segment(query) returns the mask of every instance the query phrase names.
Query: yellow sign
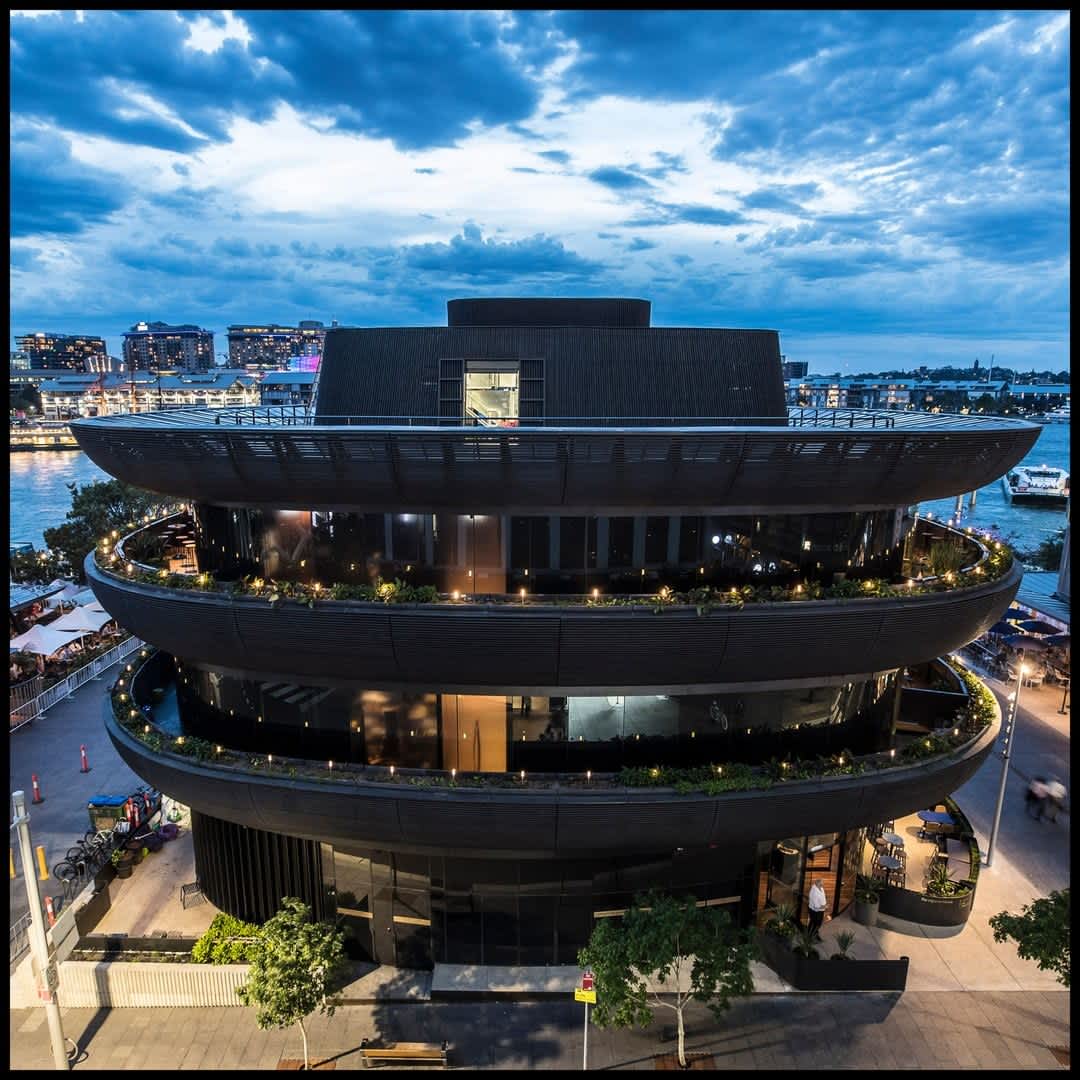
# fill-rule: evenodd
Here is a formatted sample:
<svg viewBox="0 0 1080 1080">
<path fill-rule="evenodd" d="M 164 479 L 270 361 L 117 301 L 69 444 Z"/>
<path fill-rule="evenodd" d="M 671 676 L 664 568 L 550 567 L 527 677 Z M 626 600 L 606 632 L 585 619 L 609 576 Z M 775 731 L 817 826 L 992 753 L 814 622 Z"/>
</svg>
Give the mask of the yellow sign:
<svg viewBox="0 0 1080 1080">
<path fill-rule="evenodd" d="M 591 1004 L 596 1004 L 596 990 L 585 990 L 578 988 L 575 991 L 575 1001 Z"/>
</svg>

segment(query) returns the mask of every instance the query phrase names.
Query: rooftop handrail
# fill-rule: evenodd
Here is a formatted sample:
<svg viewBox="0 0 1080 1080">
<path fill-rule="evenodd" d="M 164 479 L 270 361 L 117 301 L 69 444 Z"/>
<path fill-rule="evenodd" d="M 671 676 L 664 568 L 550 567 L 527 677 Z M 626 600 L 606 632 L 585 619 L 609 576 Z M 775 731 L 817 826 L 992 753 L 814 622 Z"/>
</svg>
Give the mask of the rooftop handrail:
<svg viewBox="0 0 1080 1080">
<path fill-rule="evenodd" d="M 718 428 L 786 427 L 837 430 L 945 430 L 1035 426 L 1022 419 L 913 411 L 804 407 L 790 407 L 784 414 L 764 416 L 709 416 L 597 415 L 518 417 L 513 420 L 480 423 L 467 417 L 421 416 L 399 414 L 315 415 L 308 405 L 265 406 L 206 408 L 125 414 L 121 417 L 99 417 L 74 422 L 78 424 L 122 423 L 142 426 L 307 427 L 313 430 L 333 427 L 428 428 L 447 430 L 476 429 L 484 434 L 513 435 L 538 430 L 566 428 L 683 428 L 695 430 Z"/>
</svg>

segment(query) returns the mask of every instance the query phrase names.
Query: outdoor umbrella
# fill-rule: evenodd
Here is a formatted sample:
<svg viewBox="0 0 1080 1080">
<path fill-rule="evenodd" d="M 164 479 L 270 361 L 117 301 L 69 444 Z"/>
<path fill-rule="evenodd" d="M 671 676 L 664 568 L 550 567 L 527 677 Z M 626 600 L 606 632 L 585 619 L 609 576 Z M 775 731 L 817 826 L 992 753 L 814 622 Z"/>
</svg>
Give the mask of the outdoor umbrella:
<svg viewBox="0 0 1080 1080">
<path fill-rule="evenodd" d="M 1049 635 L 1054 634 L 1058 628 L 1041 620 L 1029 620 L 1020 623 L 1019 627 L 1023 632 L 1042 635 Z"/>
<path fill-rule="evenodd" d="M 1066 633 L 1059 633 L 1043 639 L 1046 645 L 1056 648 L 1068 648 L 1070 645 L 1070 634 Z"/>
<path fill-rule="evenodd" d="M 992 626 L 986 633 L 996 636 L 1010 635 L 1016 633 L 1016 628 L 1013 624 L 1003 621 L 999 621 Z"/>
<path fill-rule="evenodd" d="M 87 631 L 83 630 L 73 631 L 74 630 L 60 631 L 54 630 L 52 626 L 43 626 L 39 624 L 32 627 L 29 631 L 10 640 L 10 651 L 26 651 L 45 656 L 51 656 L 65 646 L 85 636 Z"/>
<path fill-rule="evenodd" d="M 84 587 L 70 599 L 77 605 L 92 605 L 97 603 L 96 598 L 91 589 Z"/>
<path fill-rule="evenodd" d="M 61 590 L 47 598 L 46 603 L 46 607 L 53 608 L 62 603 L 66 604 L 72 602 L 76 596 L 84 588 L 73 583 L 66 583 Z"/>
<path fill-rule="evenodd" d="M 1041 652 L 1045 652 L 1049 647 L 1043 639 L 1024 634 L 1015 634 L 1004 638 L 1004 642 L 1012 648 L 1022 650 L 1026 653 Z"/>
<path fill-rule="evenodd" d="M 112 620 L 112 616 L 103 611 L 97 611 L 89 607 L 78 607 L 63 616 L 50 625 L 50 629 L 78 631 L 99 631 L 104 625 Z"/>
</svg>

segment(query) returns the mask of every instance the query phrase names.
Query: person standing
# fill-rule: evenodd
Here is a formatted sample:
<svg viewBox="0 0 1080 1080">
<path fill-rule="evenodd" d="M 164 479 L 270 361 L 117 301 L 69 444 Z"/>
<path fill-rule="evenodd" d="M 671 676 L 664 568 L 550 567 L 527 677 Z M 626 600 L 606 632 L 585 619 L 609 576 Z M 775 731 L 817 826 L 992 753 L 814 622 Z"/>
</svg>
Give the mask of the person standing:
<svg viewBox="0 0 1080 1080">
<path fill-rule="evenodd" d="M 827 906 L 827 897 L 825 892 L 823 879 L 817 878 L 813 883 L 808 896 L 809 920 L 809 931 L 820 940 L 820 931 Z"/>
</svg>

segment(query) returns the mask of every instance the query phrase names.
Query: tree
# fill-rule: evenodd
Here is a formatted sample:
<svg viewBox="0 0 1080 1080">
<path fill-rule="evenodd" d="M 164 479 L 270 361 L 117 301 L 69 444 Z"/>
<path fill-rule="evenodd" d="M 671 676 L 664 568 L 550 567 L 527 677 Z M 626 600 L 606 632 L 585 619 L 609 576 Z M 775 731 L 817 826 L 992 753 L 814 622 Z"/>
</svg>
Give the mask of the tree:
<svg viewBox="0 0 1080 1080">
<path fill-rule="evenodd" d="M 66 572 L 66 562 L 53 552 L 41 552 L 32 550 L 12 553 L 9 560 L 9 568 L 12 581 L 20 583 L 48 584 Z"/>
<path fill-rule="evenodd" d="M 995 941 L 1000 943 L 1010 938 L 1017 942 L 1017 951 L 1020 958 L 1035 960 L 1039 969 L 1053 971 L 1059 982 L 1068 988 L 1070 984 L 1070 916 L 1069 887 L 1023 906 L 1022 914 L 1017 916 L 1002 912 L 990 918 L 989 923 L 993 931 Z"/>
<path fill-rule="evenodd" d="M 677 1018 L 679 1064 L 686 1068 L 684 1010 L 692 999 L 705 1004 L 718 1019 L 730 1004 L 730 999 L 754 991 L 750 963 L 757 953 L 752 930 L 738 931 L 728 913 L 712 907 L 698 907 L 694 897 L 677 898 L 653 893 L 636 897 L 622 920 L 606 918 L 598 922 L 586 947 L 578 953 L 579 964 L 594 971 L 597 1000 L 593 1016 L 599 1026 L 631 1027 L 648 1025 L 654 1008 L 672 1008 Z M 670 984 L 674 1002 L 666 1000 L 647 986 L 652 976 L 665 988 Z"/>
<path fill-rule="evenodd" d="M 304 1020 L 316 1010 L 332 1016 L 338 1003 L 332 996 L 332 982 L 346 964 L 342 931 L 324 923 L 312 922 L 310 908 L 298 898 L 283 898 L 281 908 L 258 932 L 259 941 L 247 981 L 236 990 L 243 1004 L 258 1006 L 256 1020 L 260 1028 L 299 1026 L 303 1037 L 305 1070 L 310 1069 L 307 1036 Z"/>
<path fill-rule="evenodd" d="M 72 496 L 72 504 L 62 525 L 43 530 L 45 543 L 65 567 L 68 574 L 82 582 L 84 560 L 102 538 L 115 530 L 122 534 L 130 531 L 132 522 L 141 522 L 144 516 L 158 517 L 167 509 L 169 499 L 115 480 L 94 482 L 80 486 L 74 483 L 66 484 Z"/>
</svg>

